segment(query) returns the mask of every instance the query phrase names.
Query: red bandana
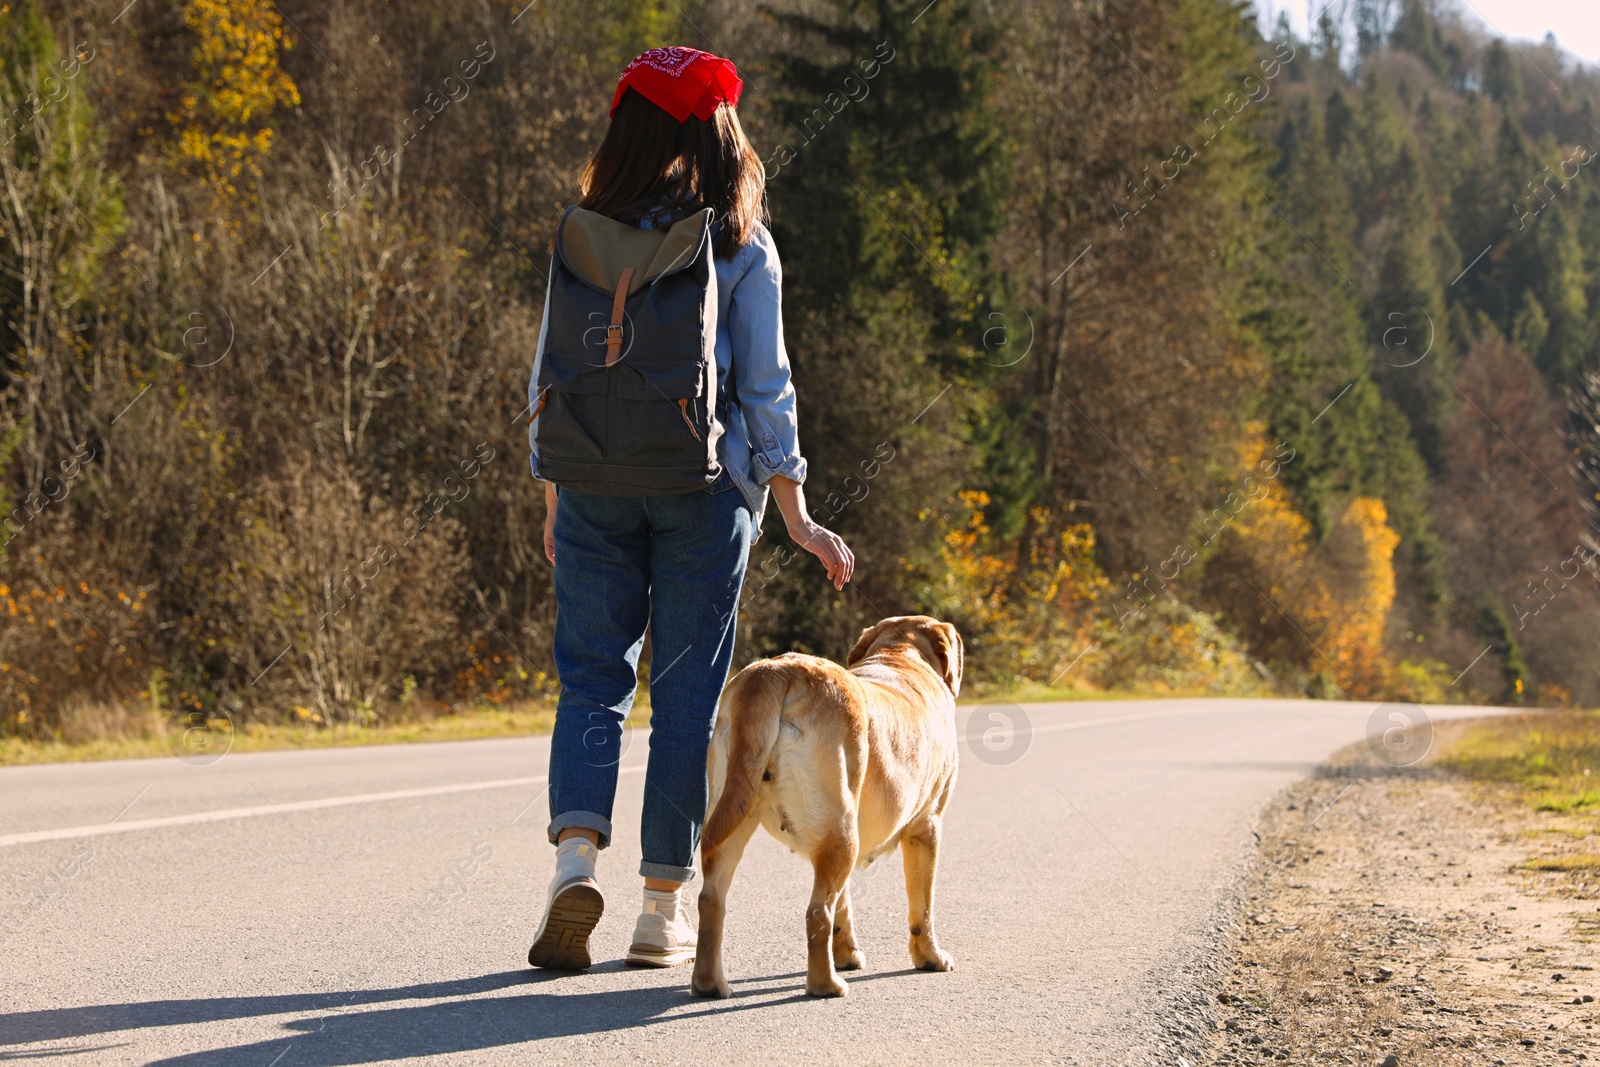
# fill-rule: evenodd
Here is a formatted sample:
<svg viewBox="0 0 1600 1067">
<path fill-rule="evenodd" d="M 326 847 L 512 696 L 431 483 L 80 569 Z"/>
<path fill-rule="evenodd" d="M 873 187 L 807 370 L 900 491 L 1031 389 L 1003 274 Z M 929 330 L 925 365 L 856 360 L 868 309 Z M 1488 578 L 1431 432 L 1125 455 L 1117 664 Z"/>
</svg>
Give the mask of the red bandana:
<svg viewBox="0 0 1600 1067">
<path fill-rule="evenodd" d="M 709 120 L 722 102 L 736 107 L 743 87 L 733 62 L 699 50 L 676 46 L 648 50 L 635 58 L 622 72 L 611 108 L 613 114 L 625 91 L 630 87 L 683 123 L 691 114 L 702 120 Z"/>
</svg>

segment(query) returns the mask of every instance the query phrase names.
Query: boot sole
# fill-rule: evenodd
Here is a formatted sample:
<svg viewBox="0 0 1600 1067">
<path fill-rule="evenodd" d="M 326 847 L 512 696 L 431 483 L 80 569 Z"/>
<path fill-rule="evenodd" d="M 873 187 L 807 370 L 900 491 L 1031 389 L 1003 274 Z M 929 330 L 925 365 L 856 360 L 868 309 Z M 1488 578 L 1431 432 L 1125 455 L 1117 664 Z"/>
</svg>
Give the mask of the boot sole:
<svg viewBox="0 0 1600 1067">
<path fill-rule="evenodd" d="M 551 903 L 549 912 L 538 938 L 527 953 L 530 966 L 555 969 L 585 969 L 592 965 L 588 945 L 589 937 L 603 914 L 603 899 L 599 891 L 592 886 L 580 885 L 562 891 Z"/>
<path fill-rule="evenodd" d="M 665 950 L 655 946 L 642 943 L 633 943 L 624 961 L 631 966 L 665 968 L 695 962 L 695 949 L 691 948 L 674 950 Z"/>
</svg>

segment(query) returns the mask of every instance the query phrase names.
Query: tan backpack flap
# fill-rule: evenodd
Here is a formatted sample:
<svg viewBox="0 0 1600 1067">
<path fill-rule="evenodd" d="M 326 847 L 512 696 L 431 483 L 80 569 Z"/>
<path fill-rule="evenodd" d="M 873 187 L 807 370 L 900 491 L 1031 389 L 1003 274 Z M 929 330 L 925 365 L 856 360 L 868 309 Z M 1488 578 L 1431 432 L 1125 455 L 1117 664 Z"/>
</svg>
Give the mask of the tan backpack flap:
<svg viewBox="0 0 1600 1067">
<path fill-rule="evenodd" d="M 708 208 L 680 220 L 666 229 L 640 229 L 585 209 L 573 208 L 565 216 L 559 229 L 556 242 L 558 253 L 569 268 L 583 281 L 606 293 L 614 293 L 626 267 L 634 268 L 627 293 L 635 293 L 662 275 L 692 263 L 702 241 L 707 239 L 712 211 Z"/>
</svg>

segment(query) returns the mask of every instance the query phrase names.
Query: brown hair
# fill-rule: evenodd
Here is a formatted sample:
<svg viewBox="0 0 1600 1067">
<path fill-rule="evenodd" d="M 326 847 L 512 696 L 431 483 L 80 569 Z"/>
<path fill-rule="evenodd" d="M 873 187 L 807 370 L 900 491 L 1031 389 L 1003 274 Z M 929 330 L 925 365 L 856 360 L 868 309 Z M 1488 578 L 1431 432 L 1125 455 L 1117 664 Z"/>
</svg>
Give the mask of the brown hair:
<svg viewBox="0 0 1600 1067">
<path fill-rule="evenodd" d="M 752 239 L 757 225 L 766 220 L 764 168 L 744 134 L 734 109 L 723 103 L 707 121 L 691 116 L 682 123 L 630 87 L 619 102 L 604 138 L 583 174 L 579 206 L 613 218 L 712 209 L 720 225 L 715 254 L 726 259 Z"/>
</svg>

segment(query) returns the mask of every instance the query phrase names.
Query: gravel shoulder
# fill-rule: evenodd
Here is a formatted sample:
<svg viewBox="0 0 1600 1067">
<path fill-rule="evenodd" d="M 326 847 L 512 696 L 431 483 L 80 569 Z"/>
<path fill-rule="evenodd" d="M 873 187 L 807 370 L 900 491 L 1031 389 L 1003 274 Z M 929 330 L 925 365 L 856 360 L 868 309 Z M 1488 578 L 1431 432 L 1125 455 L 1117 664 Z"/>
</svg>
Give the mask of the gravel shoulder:
<svg viewBox="0 0 1600 1067">
<path fill-rule="evenodd" d="M 1212 1062 L 1374 1065 L 1558 1064 L 1600 1059 L 1600 950 L 1600 871 L 1593 865 L 1595 816 L 1537 811 L 1511 792 L 1466 781 L 1435 762 L 1470 724 L 1442 724 L 1431 756 L 1414 767 L 1390 767 L 1376 744 L 1351 745 L 1309 778 L 1281 792 L 1261 817 L 1257 862 L 1243 889 L 1224 979 L 1216 995 Z"/>
</svg>

